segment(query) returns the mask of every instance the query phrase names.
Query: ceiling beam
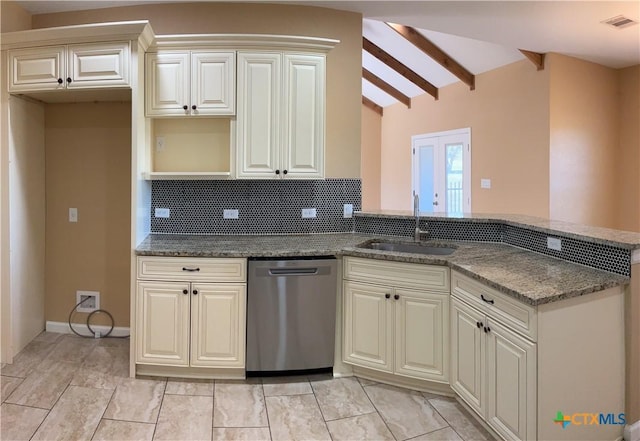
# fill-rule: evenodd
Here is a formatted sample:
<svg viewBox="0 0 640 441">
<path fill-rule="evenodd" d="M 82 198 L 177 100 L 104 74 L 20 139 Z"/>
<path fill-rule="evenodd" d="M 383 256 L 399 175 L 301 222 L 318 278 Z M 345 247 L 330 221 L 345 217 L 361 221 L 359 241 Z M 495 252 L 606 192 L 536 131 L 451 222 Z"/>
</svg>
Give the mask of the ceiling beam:
<svg viewBox="0 0 640 441">
<path fill-rule="evenodd" d="M 400 102 L 404 104 L 409 108 L 411 108 L 411 98 L 401 92 L 371 72 L 364 68 L 362 70 L 362 77 L 368 81 Z"/>
<path fill-rule="evenodd" d="M 545 54 L 519 49 L 520 52 L 536 66 L 537 70 L 544 70 L 544 68 Z"/>
<path fill-rule="evenodd" d="M 364 96 L 362 96 L 362 104 L 366 107 L 374 111 L 380 115 L 381 116 L 383 116 L 383 108 L 375 103 L 371 100 Z"/>
<path fill-rule="evenodd" d="M 406 66 L 379 47 L 364 37 L 363 38 L 363 49 L 376 58 L 423 90 L 431 95 L 436 99 L 438 99 L 438 88 Z"/>
<path fill-rule="evenodd" d="M 413 28 L 408 26 L 387 22 L 386 24 L 427 55 L 463 82 L 469 86 L 471 91 L 475 89 L 475 76 L 437 46 Z"/>
</svg>

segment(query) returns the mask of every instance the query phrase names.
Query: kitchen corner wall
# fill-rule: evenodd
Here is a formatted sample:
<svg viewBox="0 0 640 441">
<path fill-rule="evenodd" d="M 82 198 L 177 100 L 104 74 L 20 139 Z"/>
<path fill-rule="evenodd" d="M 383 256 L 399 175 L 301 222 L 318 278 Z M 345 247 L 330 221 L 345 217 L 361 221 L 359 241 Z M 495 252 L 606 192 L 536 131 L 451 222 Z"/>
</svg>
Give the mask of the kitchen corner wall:
<svg viewBox="0 0 640 441">
<path fill-rule="evenodd" d="M 2 32 L 11 32 L 31 29 L 32 17 L 30 13 L 13 1 L 7 0 L 2 0 L 0 3 L 0 28 Z"/>
<path fill-rule="evenodd" d="M 380 209 L 381 191 L 380 172 L 381 174 L 381 144 L 382 116 L 364 105 L 362 107 L 362 130 L 361 175 L 363 191 L 362 192 L 362 204 L 363 210 L 376 210 Z"/>
<path fill-rule="evenodd" d="M 616 70 L 595 63 L 557 54 L 549 54 L 546 59 L 546 68 L 550 73 L 549 93 L 550 97 L 550 164 L 550 218 L 560 220 L 610 228 L 616 228 L 617 187 L 619 131 L 618 78 Z"/>
<path fill-rule="evenodd" d="M 482 213 L 510 213 L 549 217 L 549 74 L 547 69 L 539 71 L 526 59 L 476 76 L 476 87 L 473 92 L 461 82 L 440 88 L 438 101 L 426 93 L 413 98 L 411 110 L 401 104 L 385 107 L 382 120 L 381 155 L 381 207 L 390 210 L 406 210 L 411 208 L 411 136 L 460 128 L 471 127 L 472 191 L 472 211 Z M 480 178 L 490 178 L 493 182 L 490 190 L 480 188 Z M 366 190 L 363 196 L 364 201 L 369 197 Z M 363 182 L 365 190 L 368 184 Z"/>
</svg>

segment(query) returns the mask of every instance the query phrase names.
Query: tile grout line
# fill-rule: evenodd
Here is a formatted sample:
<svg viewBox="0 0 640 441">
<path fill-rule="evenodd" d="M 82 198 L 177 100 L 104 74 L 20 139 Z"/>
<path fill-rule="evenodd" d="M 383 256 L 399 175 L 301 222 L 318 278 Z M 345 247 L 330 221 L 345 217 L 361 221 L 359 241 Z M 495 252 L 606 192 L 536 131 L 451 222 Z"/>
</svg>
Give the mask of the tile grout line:
<svg viewBox="0 0 640 441">
<path fill-rule="evenodd" d="M 452 429 L 461 440 L 466 441 L 465 439 L 451 424 L 438 410 L 435 406 L 431 405 L 430 400 L 425 398 L 427 402 L 442 419 L 446 422 L 448 427 Z M 435 432 L 435 430 L 433 431 L 427 433 L 431 433 Z M 440 430 L 442 429 L 438 429 L 436 430 Z"/>
<path fill-rule="evenodd" d="M 94 429 L 90 439 L 91 441 L 95 437 L 97 430 L 100 425 L 100 424 L 104 418 L 104 415 L 115 394 L 117 386 L 116 387 L 112 392 L 108 402 L 104 409 L 100 418 L 98 421 L 98 423 Z"/>
<path fill-rule="evenodd" d="M 33 438 L 40 428 L 44 423 L 49 416 L 55 406 L 57 405 L 61 398 L 68 389 L 72 380 L 72 377 L 67 384 L 67 385 L 63 391 L 52 406 L 47 413 L 47 414 L 40 424 L 38 426 L 32 435 L 31 434 L 30 440 L 33 439 Z"/>
<path fill-rule="evenodd" d="M 318 400 L 315 390 L 311 381 L 310 382 L 311 390 L 321 415 L 324 424 L 328 434 L 331 440 L 333 441 L 333 436 L 331 435 L 331 431 L 329 430 L 327 422 L 321 407 Z"/>
<path fill-rule="evenodd" d="M 269 417 L 269 412 L 267 402 L 267 398 L 264 389 L 264 379 L 262 379 L 261 382 L 262 391 L 265 405 L 265 412 L 267 417 L 267 421 L 269 433 L 269 439 L 273 441 L 273 435 L 271 429 L 271 423 Z"/>
<path fill-rule="evenodd" d="M 360 383 L 361 386 L 367 397 L 367 398 L 371 403 L 376 412 L 379 416 L 382 421 L 389 432 L 396 441 L 400 441 L 393 432 L 389 426 L 387 421 L 386 420 L 380 412 L 371 398 L 368 394 L 366 389 L 368 386 L 364 386 Z M 374 386 L 381 383 L 377 383 L 375 384 L 369 386 Z M 359 381 L 359 377 L 355 377 L 358 378 L 358 383 Z"/>
</svg>

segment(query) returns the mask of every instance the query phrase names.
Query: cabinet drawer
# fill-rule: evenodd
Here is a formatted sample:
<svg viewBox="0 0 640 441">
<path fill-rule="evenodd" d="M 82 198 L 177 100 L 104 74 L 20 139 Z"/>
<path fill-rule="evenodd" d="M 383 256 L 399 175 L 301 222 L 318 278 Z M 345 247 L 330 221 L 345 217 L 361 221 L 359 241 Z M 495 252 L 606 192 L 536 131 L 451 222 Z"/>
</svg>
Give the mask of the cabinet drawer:
<svg viewBox="0 0 640 441">
<path fill-rule="evenodd" d="M 491 318 L 496 319 L 514 330 L 528 337 L 534 341 L 537 339 L 537 313 L 535 308 L 508 296 L 475 280 L 454 271 L 451 276 L 452 294 L 474 306 Z"/>
<path fill-rule="evenodd" d="M 246 282 L 246 259 L 242 258 L 198 258 L 146 257 L 138 257 L 138 278 L 150 280 L 196 281 L 219 282 Z"/>
<path fill-rule="evenodd" d="M 344 278 L 350 280 L 412 288 L 449 292 L 450 287 L 449 280 L 449 269 L 445 267 L 408 263 L 351 257 L 344 257 Z"/>
</svg>

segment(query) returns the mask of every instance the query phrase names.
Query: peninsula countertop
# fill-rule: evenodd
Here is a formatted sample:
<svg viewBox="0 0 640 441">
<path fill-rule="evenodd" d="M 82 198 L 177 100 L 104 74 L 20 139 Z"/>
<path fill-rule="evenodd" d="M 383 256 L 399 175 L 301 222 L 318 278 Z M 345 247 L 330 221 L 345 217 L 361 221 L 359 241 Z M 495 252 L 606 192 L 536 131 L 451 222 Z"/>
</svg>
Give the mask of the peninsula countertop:
<svg viewBox="0 0 640 441">
<path fill-rule="evenodd" d="M 151 234 L 136 249 L 137 256 L 204 257 L 259 257 L 282 258 L 301 256 L 352 256 L 415 263 L 447 266 L 528 304 L 535 306 L 629 284 L 629 278 L 536 253 L 505 244 L 497 243 L 450 241 L 436 241 L 440 245 L 444 244 L 457 247 L 451 255 L 426 255 L 376 250 L 357 247 L 360 243 L 381 237 L 356 233 L 336 233 L 331 234 L 297 235 L 245 235 L 241 236 L 173 235 Z M 407 242 L 407 238 L 384 237 L 385 240 Z"/>
</svg>

